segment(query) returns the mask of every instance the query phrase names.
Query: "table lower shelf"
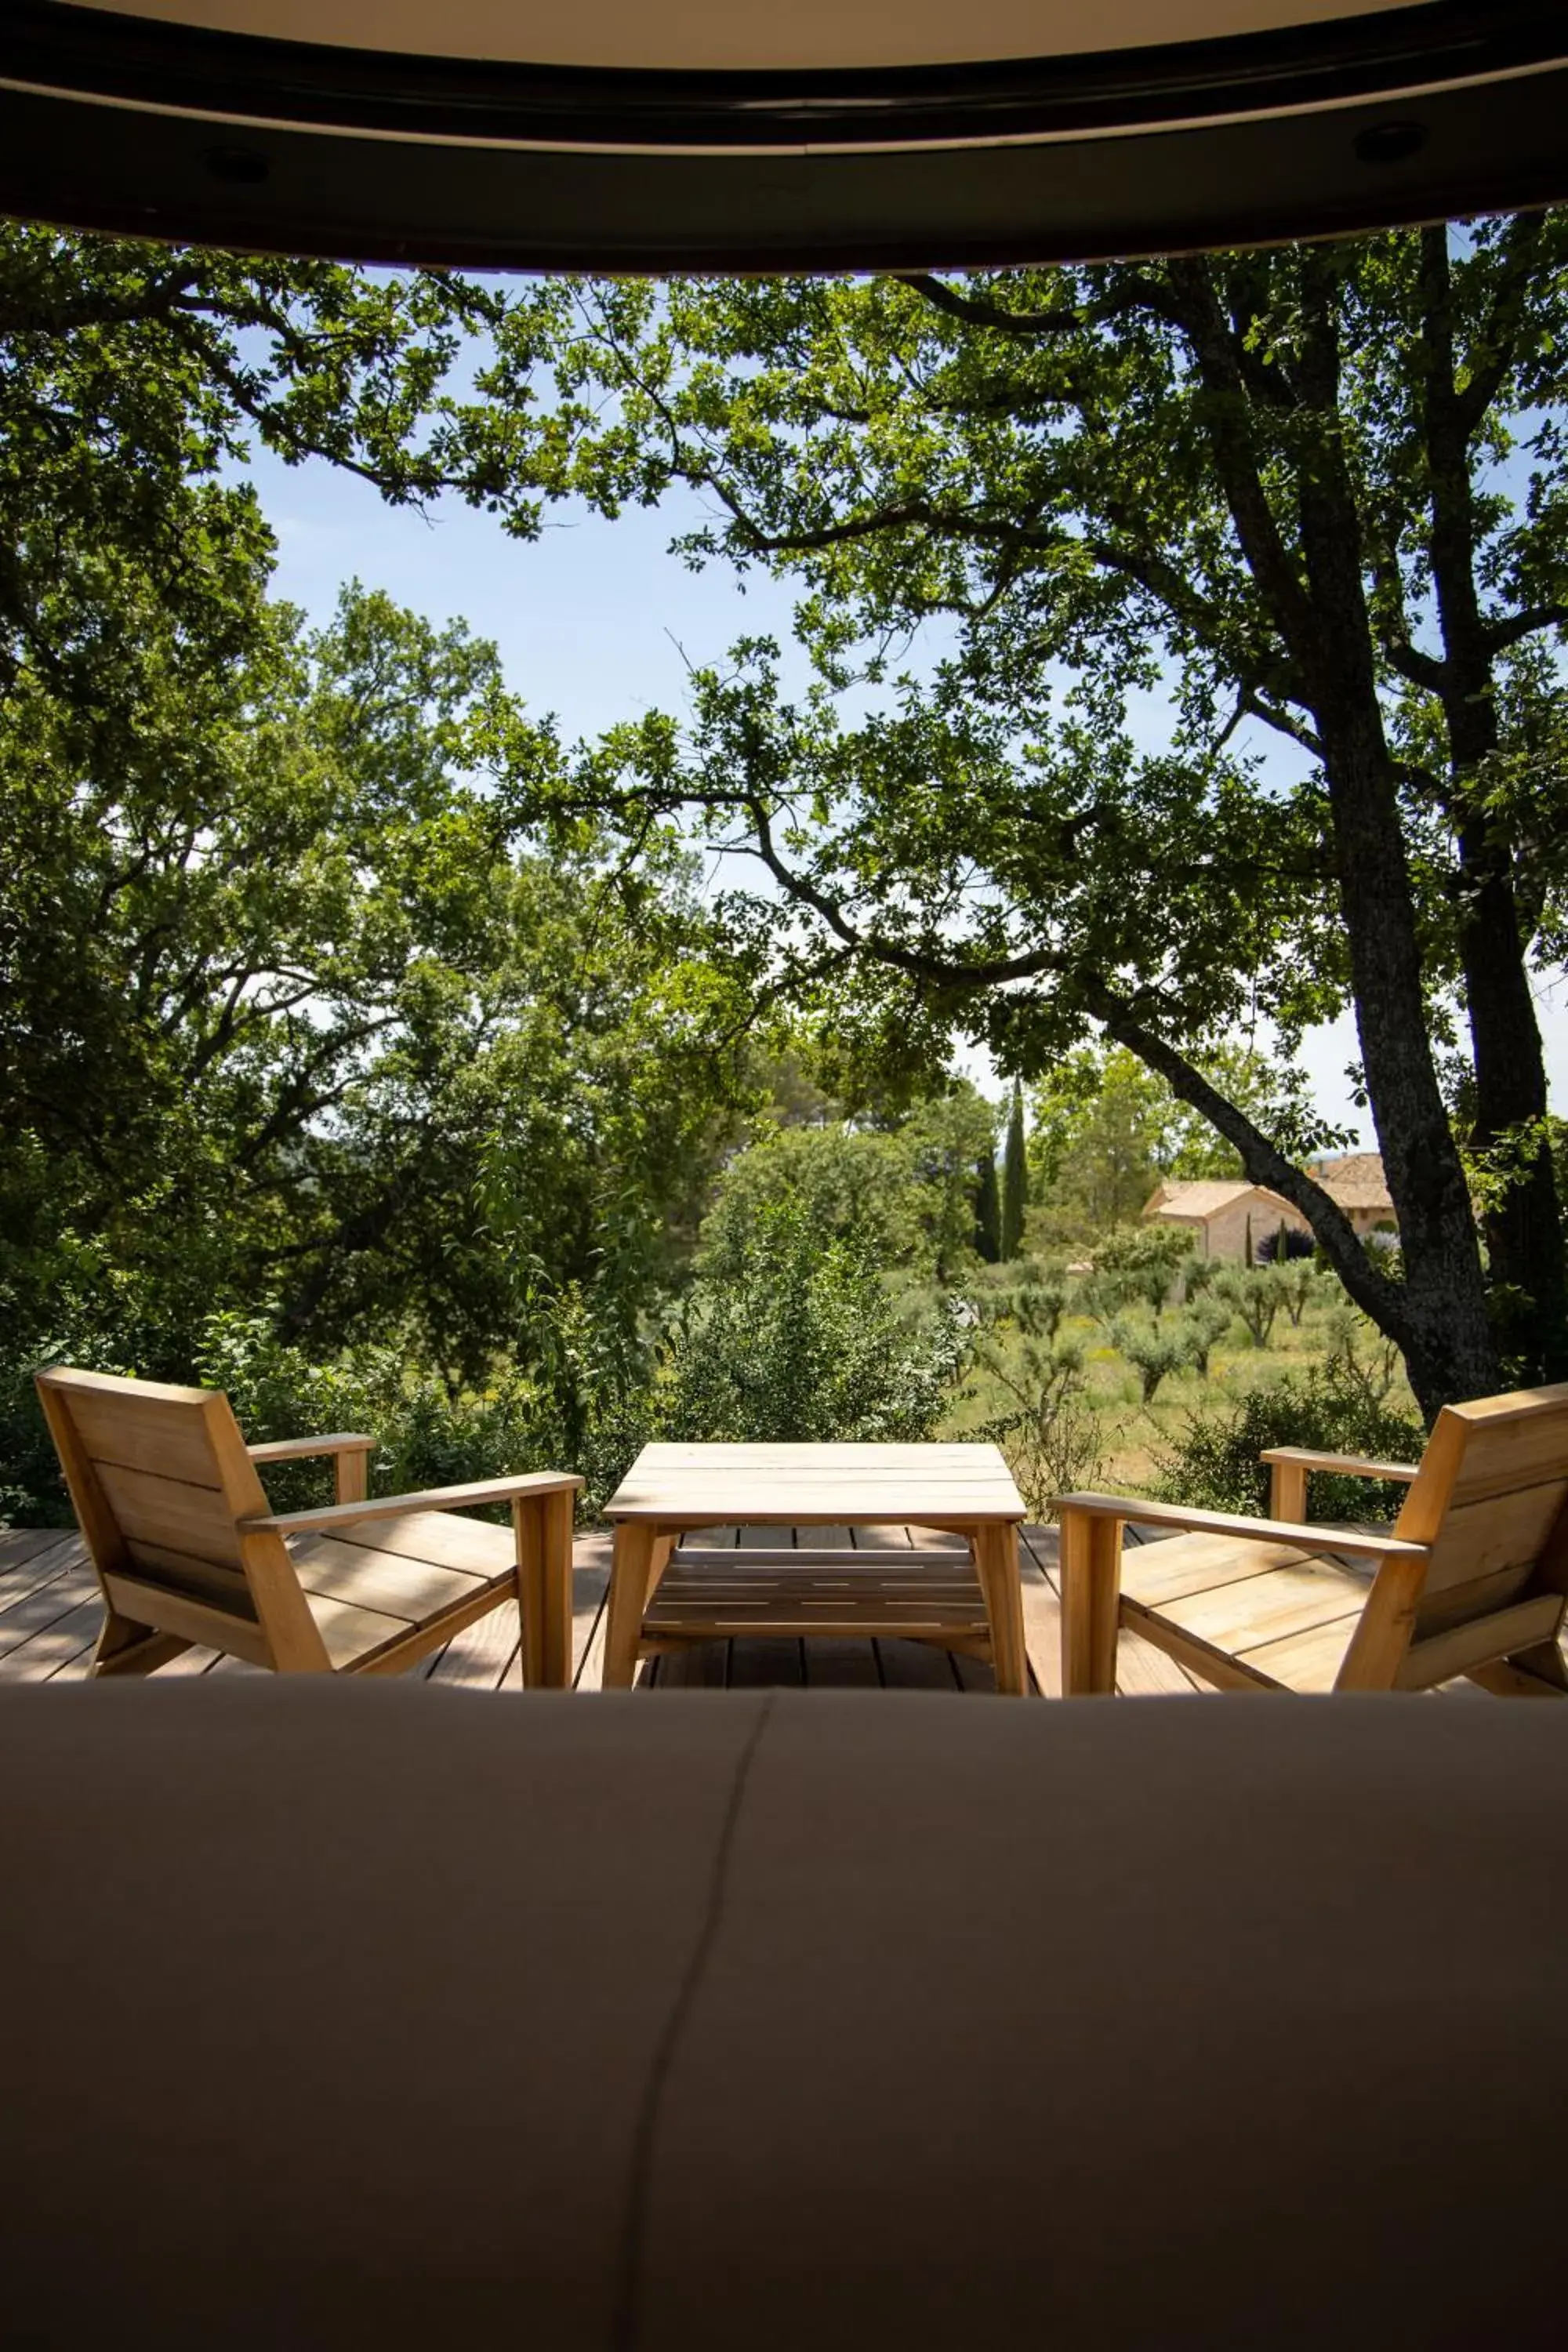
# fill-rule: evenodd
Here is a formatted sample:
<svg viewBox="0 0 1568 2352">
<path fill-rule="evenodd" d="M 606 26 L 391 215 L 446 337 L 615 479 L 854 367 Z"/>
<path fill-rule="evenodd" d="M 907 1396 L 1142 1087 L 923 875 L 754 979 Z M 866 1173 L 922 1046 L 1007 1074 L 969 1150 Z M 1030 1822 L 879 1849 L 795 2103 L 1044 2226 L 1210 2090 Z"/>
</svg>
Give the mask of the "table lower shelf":
<svg viewBox="0 0 1568 2352">
<path fill-rule="evenodd" d="M 777 1553 L 770 1557 L 737 1553 L 703 1555 L 682 1551 L 674 1556 L 643 1619 L 643 1648 L 765 1632 L 785 1635 L 914 1638 L 990 1652 L 990 1628 L 979 1581 L 965 1555 L 950 1550 L 929 1555 Z"/>
</svg>

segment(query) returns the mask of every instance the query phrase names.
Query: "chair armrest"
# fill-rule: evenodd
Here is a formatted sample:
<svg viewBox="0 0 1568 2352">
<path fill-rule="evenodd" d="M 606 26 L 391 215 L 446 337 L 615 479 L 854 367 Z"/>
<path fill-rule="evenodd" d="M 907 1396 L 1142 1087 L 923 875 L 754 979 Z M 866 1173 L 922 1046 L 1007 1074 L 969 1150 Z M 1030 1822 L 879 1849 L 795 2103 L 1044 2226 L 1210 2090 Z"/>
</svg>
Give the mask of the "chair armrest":
<svg viewBox="0 0 1568 2352">
<path fill-rule="evenodd" d="M 372 1498 L 293 1512 L 241 1518 L 236 1523 L 242 1533 L 276 1532 L 284 1535 L 311 1531 L 331 1532 L 367 1519 L 395 1517 L 430 1510 L 460 1510 L 531 1496 L 579 1490 L 585 1482 L 580 1475 L 537 1472 L 387 1497 Z"/>
<path fill-rule="evenodd" d="M 1418 1475 L 1418 1466 L 1382 1462 L 1351 1455 L 1287 1446 L 1267 1449 L 1260 1454 L 1259 1460 L 1271 1465 L 1281 1464 L 1308 1469 L 1409 1484 Z"/>
<path fill-rule="evenodd" d="M 246 1448 L 252 1462 L 262 1465 L 330 1454 L 333 1464 L 334 1503 L 342 1507 L 364 1499 L 369 1484 L 369 1457 L 378 1443 L 374 1438 L 362 1434 L 342 1433 L 321 1436 L 265 1442 Z"/>
<path fill-rule="evenodd" d="M 1163 1526 L 1180 1531 L 1234 1535 L 1240 1538 L 1289 1544 L 1309 1551 L 1324 1551 L 1371 1559 L 1425 1557 L 1429 1547 L 1405 1539 L 1192 1508 L 1186 1507 L 1094 1494 L 1073 1494 L 1055 1498 L 1058 1515 L 1064 1517 L 1069 1513 Z"/>
<path fill-rule="evenodd" d="M 374 1437 L 363 1434 L 335 1433 L 321 1436 L 274 1441 L 247 1445 L 247 1451 L 253 1462 L 261 1463 L 306 1458 L 331 1454 L 374 1451 L 378 1442 Z"/>
</svg>

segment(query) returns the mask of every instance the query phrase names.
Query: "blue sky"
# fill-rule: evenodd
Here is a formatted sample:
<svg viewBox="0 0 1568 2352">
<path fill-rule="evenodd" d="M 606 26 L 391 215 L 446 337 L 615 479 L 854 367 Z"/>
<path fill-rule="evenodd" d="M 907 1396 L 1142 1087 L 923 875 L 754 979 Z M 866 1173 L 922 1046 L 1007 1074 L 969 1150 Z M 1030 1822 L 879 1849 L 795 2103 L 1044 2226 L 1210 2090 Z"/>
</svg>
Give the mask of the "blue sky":
<svg viewBox="0 0 1568 2352">
<path fill-rule="evenodd" d="M 423 515 L 388 508 L 372 487 L 318 460 L 291 468 L 262 451 L 250 470 L 279 545 L 275 591 L 324 621 L 342 583 L 355 575 L 437 623 L 460 617 L 499 646 L 510 684 L 536 715 L 556 711 L 567 740 L 592 735 L 655 707 L 679 712 L 685 705 L 685 655 L 694 666 L 715 661 L 739 635 L 771 634 L 790 642 L 792 600 L 788 589 L 760 573 L 742 584 L 723 564 L 695 573 L 667 550 L 672 535 L 700 513 L 694 498 L 607 521 L 584 510 L 552 509 L 536 542 L 510 541 L 494 520 L 447 499 Z"/>
<path fill-rule="evenodd" d="M 534 543 L 510 541 L 493 520 L 447 499 L 425 515 L 387 508 L 374 488 L 319 461 L 291 468 L 259 451 L 252 476 L 279 545 L 275 590 L 321 622 L 329 618 L 342 584 L 356 576 L 437 622 L 461 617 L 500 646 L 510 684 L 536 715 L 553 711 L 568 741 L 658 707 L 678 714 L 685 708 L 686 666 L 713 663 L 742 635 L 773 635 L 789 647 L 792 600 L 788 587 L 755 572 L 742 585 L 723 563 L 695 573 L 668 551 L 669 540 L 698 512 L 694 500 L 626 513 L 612 524 L 584 511 L 555 510 Z M 1310 1034 L 1301 1055 L 1321 1112 L 1370 1145 L 1371 1128 L 1351 1102 L 1344 1071 L 1357 1053 L 1349 1018 Z M 1568 1003 L 1561 982 L 1540 1003 L 1555 1105 L 1568 1097 Z M 989 1088 L 994 1076 L 984 1064 L 965 1060 L 972 1076 Z"/>
</svg>

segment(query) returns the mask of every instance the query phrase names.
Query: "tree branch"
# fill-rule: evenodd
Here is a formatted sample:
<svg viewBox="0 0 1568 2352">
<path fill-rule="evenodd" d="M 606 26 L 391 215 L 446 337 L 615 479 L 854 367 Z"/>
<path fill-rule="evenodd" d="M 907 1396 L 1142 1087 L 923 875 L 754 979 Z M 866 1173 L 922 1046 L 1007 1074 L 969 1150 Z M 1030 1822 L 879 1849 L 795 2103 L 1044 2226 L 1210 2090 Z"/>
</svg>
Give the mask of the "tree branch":
<svg viewBox="0 0 1568 2352">
<path fill-rule="evenodd" d="M 1432 693 L 1441 695 L 1447 681 L 1447 670 L 1446 662 L 1424 653 L 1405 638 L 1384 638 L 1383 648 L 1391 667 L 1409 683 Z"/>
<path fill-rule="evenodd" d="M 1315 647 L 1316 633 L 1310 598 L 1282 537 L 1264 483 L 1247 413 L 1247 391 L 1235 338 L 1216 297 L 1210 262 L 1201 257 L 1173 260 L 1169 266 L 1171 283 L 1180 304 L 1180 321 L 1197 364 L 1199 378 L 1208 397 L 1208 440 L 1242 552 L 1273 621 L 1294 661 L 1310 674 L 1310 650 Z"/>
<path fill-rule="evenodd" d="M 1467 442 L 1474 436 L 1513 368 L 1524 308 L 1533 280 L 1536 254 L 1545 226 L 1544 214 L 1520 214 L 1509 222 L 1504 238 L 1506 259 L 1486 324 L 1472 347 L 1469 375 L 1464 389 L 1455 394 L 1456 414 Z"/>
<path fill-rule="evenodd" d="M 1568 629 L 1568 604 L 1550 603 L 1530 608 L 1507 619 L 1483 625 L 1483 641 L 1489 653 L 1494 655 L 1510 647 L 1531 635 L 1549 628 Z"/>
<path fill-rule="evenodd" d="M 1015 337 L 1036 340 L 1077 332 L 1086 323 L 1078 313 L 1036 314 L 1014 312 L 962 293 L 929 272 L 905 274 L 901 279 L 935 309 L 963 323 L 993 329 Z"/>
<path fill-rule="evenodd" d="M 1374 1267 L 1345 1213 L 1319 1183 L 1288 1160 L 1244 1112 L 1215 1088 L 1184 1054 L 1142 1024 L 1113 991 L 1089 982 L 1084 997 L 1089 1009 L 1110 1035 L 1163 1079 L 1238 1150 L 1249 1180 L 1276 1192 L 1304 1215 L 1347 1293 L 1393 1338 L 1405 1328 L 1400 1288 Z"/>
</svg>

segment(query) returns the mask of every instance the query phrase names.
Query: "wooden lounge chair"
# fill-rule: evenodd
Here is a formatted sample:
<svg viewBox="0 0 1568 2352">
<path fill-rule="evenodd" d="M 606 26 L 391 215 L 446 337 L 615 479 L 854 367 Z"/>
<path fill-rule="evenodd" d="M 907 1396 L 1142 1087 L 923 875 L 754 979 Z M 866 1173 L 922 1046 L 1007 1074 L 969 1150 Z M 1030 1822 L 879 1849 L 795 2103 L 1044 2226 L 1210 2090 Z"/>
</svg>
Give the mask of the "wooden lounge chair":
<svg viewBox="0 0 1568 2352">
<path fill-rule="evenodd" d="M 1558 1645 L 1568 1584 L 1568 1385 L 1444 1408 L 1416 1468 L 1288 1448 L 1270 1450 L 1273 1518 L 1263 1520 L 1090 1494 L 1061 1497 L 1063 1689 L 1068 1696 L 1114 1691 L 1118 1628 L 1124 1624 L 1221 1689 L 1421 1690 L 1463 1675 L 1500 1695 L 1564 1696 L 1568 1676 Z M 1313 1469 L 1400 1480 L 1409 1488 L 1394 1529 L 1385 1535 L 1303 1524 L 1307 1476 Z M 1187 1531 L 1122 1553 L 1122 1527 L 1127 1518 Z"/>
<path fill-rule="evenodd" d="M 372 1500 L 365 1494 L 369 1436 L 343 1434 L 246 1446 L 226 1395 L 60 1368 L 38 1375 L 37 1383 L 86 1545 L 102 1586 L 107 1613 L 91 1667 L 94 1676 L 146 1674 L 194 1645 L 205 1644 L 277 1672 L 396 1673 L 487 1612 L 515 1599 L 521 1607 L 524 1684 L 564 1687 L 570 1683 L 573 1496 L 581 1478 L 544 1472 Z M 316 1509 L 271 1514 L 256 1465 L 322 1454 L 335 1457 L 337 1503 Z M 444 1515 L 504 1500 L 510 1503 L 513 1530 Z"/>
</svg>

